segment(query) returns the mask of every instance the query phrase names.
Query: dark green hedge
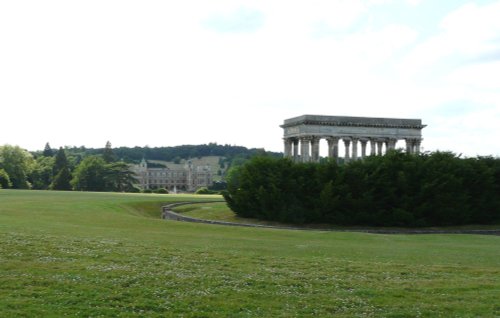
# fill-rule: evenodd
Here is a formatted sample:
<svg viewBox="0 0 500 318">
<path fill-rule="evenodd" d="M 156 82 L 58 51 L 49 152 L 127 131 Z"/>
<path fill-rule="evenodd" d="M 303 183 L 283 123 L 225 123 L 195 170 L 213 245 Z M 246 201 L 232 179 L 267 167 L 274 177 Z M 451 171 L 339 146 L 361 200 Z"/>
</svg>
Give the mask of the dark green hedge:
<svg viewBox="0 0 500 318">
<path fill-rule="evenodd" d="M 431 154 L 409 155 L 401 152 L 393 151 L 384 156 L 375 156 L 340 166 L 333 162 L 323 163 L 294 163 L 287 159 L 278 159 L 267 157 L 257 157 L 246 164 L 231 171 L 228 182 L 228 190 L 224 195 L 229 207 L 239 216 L 294 223 L 327 223 L 344 225 L 397 226 L 438 226 L 472 224 L 490 224 L 500 222 L 500 159 L 488 157 L 462 159 L 451 153 L 437 152 Z"/>
</svg>

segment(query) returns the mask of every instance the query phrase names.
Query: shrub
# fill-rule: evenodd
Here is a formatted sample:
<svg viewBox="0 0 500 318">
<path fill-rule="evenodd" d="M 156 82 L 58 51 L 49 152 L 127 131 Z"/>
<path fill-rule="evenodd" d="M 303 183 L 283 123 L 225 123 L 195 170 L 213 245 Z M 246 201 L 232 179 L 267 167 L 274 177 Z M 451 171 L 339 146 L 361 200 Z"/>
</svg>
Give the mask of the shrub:
<svg viewBox="0 0 500 318">
<path fill-rule="evenodd" d="M 155 189 L 153 192 L 153 193 L 162 194 L 168 194 L 169 192 L 164 188 L 157 188 L 159 189 Z"/>
<path fill-rule="evenodd" d="M 201 187 L 196 190 L 195 194 L 205 194 L 203 195 L 210 194 L 220 194 L 220 192 L 218 191 L 210 190 L 206 187 Z"/>
<path fill-rule="evenodd" d="M 443 152 L 418 155 L 410 155 L 397 151 L 390 151 L 384 156 L 372 156 L 362 160 L 339 166 L 334 162 L 310 163 L 294 163 L 287 159 L 277 159 L 266 157 L 256 157 L 240 167 L 234 167 L 229 171 L 227 190 L 223 195 L 230 208 L 239 216 L 295 223 L 329 223 L 347 225 L 393 226 L 434 226 L 472 224 L 491 224 L 500 221 L 500 160 L 489 157 L 485 158 L 462 159 L 451 153 Z"/>
</svg>

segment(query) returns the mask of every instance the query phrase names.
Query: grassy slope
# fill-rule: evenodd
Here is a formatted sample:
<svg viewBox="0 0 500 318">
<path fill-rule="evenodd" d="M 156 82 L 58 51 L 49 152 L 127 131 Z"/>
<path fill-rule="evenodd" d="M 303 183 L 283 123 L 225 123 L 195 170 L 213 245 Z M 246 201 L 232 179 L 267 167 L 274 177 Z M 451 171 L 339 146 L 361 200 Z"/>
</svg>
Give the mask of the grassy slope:
<svg viewBox="0 0 500 318">
<path fill-rule="evenodd" d="M 352 233 L 329 233 L 226 227 L 166 221 L 151 216 L 159 212 L 159 206 L 166 201 L 183 201 L 194 197 L 178 196 L 49 192 L 0 190 L 0 311 L 2 316 L 88 316 L 229 317 L 378 316 L 382 317 L 491 316 L 500 315 L 498 296 L 500 292 L 500 237 L 457 235 L 394 236 Z"/>
</svg>

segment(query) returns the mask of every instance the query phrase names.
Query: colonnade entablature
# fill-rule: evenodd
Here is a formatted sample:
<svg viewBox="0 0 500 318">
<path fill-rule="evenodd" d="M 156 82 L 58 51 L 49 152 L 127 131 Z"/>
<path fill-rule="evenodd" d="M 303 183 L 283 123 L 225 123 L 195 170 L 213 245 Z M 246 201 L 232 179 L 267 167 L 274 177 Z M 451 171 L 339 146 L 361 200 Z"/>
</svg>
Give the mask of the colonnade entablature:
<svg viewBox="0 0 500 318">
<path fill-rule="evenodd" d="M 326 139 L 328 143 L 328 158 L 339 159 L 339 142 L 342 141 L 345 149 L 344 156 L 345 161 L 361 159 L 367 156 L 368 146 L 370 155 L 383 155 L 387 150 L 395 149 L 398 141 L 403 139 L 406 143 L 406 152 L 411 153 L 419 153 L 421 145 L 422 137 L 421 131 L 425 127 L 419 119 L 405 119 L 337 116 L 305 115 L 285 120 L 284 124 L 280 126 L 284 129 L 284 156 L 301 162 L 320 161 L 320 139 Z"/>
</svg>

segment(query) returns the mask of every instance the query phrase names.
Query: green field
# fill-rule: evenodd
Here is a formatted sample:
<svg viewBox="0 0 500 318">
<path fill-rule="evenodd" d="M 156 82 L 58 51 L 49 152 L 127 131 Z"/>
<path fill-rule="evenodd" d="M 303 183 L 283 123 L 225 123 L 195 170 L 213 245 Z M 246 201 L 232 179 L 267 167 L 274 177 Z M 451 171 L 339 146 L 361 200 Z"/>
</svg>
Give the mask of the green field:
<svg viewBox="0 0 500 318">
<path fill-rule="evenodd" d="M 220 197 L 0 190 L 0 317 L 9 317 L 232 317 L 500 317 L 500 237 L 477 235 L 385 235 L 229 227 L 160 220 L 160 207 L 163 203 Z"/>
</svg>

